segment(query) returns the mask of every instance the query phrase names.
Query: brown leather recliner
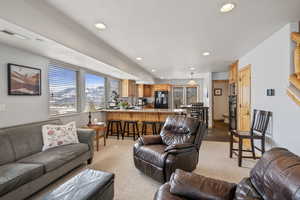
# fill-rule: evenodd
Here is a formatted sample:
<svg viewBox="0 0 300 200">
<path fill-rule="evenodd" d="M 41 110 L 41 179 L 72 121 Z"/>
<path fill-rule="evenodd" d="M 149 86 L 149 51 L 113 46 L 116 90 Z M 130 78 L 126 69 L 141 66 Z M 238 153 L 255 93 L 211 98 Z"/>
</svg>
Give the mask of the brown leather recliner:
<svg viewBox="0 0 300 200">
<path fill-rule="evenodd" d="M 169 182 L 162 185 L 155 195 L 154 200 L 190 200 L 195 199 L 218 200 L 300 200 L 300 157 L 282 148 L 274 148 L 264 154 L 251 171 L 249 178 L 245 178 L 238 184 L 230 183 L 198 175 L 193 173 L 185 172 L 181 170 L 177 170 L 172 176 Z"/>
<path fill-rule="evenodd" d="M 193 171 L 196 167 L 198 162 L 199 150 L 203 137 L 206 132 L 206 125 L 197 119 L 180 116 L 169 116 L 167 119 L 161 131 L 160 135 L 143 136 L 139 138 L 133 149 L 134 163 L 137 169 L 156 180 L 163 183 L 169 180 L 172 173 L 177 169 L 182 169 L 188 171 Z"/>
</svg>

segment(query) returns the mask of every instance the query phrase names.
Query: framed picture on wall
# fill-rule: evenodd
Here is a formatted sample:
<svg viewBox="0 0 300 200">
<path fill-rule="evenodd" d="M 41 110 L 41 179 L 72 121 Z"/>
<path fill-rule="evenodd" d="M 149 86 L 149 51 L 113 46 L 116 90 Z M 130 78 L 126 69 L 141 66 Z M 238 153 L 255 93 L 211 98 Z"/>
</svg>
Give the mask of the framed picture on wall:
<svg viewBox="0 0 300 200">
<path fill-rule="evenodd" d="M 34 68 L 15 64 L 8 63 L 8 95 L 14 95 L 35 96 L 40 96 L 41 94 L 41 69 Z"/>
<path fill-rule="evenodd" d="M 220 88 L 215 88 L 214 91 L 214 96 L 222 96 L 222 89 Z"/>
</svg>

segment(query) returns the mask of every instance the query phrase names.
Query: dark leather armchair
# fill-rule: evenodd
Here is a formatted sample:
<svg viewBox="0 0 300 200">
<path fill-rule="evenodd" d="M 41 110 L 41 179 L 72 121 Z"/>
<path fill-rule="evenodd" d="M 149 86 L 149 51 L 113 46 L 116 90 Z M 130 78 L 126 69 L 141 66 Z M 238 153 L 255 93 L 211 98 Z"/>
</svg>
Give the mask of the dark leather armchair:
<svg viewBox="0 0 300 200">
<path fill-rule="evenodd" d="M 249 178 L 244 178 L 240 183 L 236 184 L 218 180 L 191 173 L 178 170 L 173 174 L 169 182 L 162 185 L 156 194 L 154 200 L 191 200 L 195 199 L 220 200 L 296 200 L 300 199 L 300 157 L 282 148 L 274 148 L 264 154 L 251 171 Z"/>
<path fill-rule="evenodd" d="M 206 132 L 206 125 L 197 119 L 182 117 L 184 116 L 169 116 L 167 119 L 161 131 L 160 135 L 143 136 L 139 138 L 133 149 L 134 163 L 137 169 L 156 180 L 163 183 L 169 180 L 172 173 L 177 169 L 182 169 L 188 171 L 193 171 L 196 167 L 198 162 L 199 150 L 203 137 Z"/>
</svg>

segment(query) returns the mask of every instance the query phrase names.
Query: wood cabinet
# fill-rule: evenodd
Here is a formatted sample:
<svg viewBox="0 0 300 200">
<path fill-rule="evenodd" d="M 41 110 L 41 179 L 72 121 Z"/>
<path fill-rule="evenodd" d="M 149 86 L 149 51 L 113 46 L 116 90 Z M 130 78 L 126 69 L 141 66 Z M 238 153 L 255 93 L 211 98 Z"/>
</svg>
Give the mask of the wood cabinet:
<svg viewBox="0 0 300 200">
<path fill-rule="evenodd" d="M 142 98 L 143 97 L 151 97 L 152 95 L 152 85 L 142 84 L 138 84 L 137 87 L 137 94 L 138 92 L 137 96 Z"/>
<path fill-rule="evenodd" d="M 153 85 L 153 92 L 158 91 L 170 91 L 171 89 L 171 85 L 169 84 L 157 84 Z"/>
<path fill-rule="evenodd" d="M 124 97 L 132 97 L 136 95 L 136 84 L 134 80 L 122 80 L 121 87 L 121 96 Z"/>
<path fill-rule="evenodd" d="M 155 91 L 169 91 L 170 93 L 171 89 L 171 85 L 169 84 L 154 84 L 153 87 L 152 91 L 152 95 L 155 96 Z"/>
<path fill-rule="evenodd" d="M 236 61 L 236 62 L 230 65 L 229 78 L 229 84 L 236 83 L 237 83 L 238 77 L 238 61 Z"/>
</svg>

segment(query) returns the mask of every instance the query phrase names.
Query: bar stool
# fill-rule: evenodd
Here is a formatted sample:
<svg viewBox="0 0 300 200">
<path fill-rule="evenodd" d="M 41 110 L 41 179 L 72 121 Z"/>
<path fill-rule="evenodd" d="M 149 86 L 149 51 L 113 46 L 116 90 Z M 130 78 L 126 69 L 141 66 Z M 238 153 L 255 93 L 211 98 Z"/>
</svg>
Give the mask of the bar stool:
<svg viewBox="0 0 300 200">
<path fill-rule="evenodd" d="M 157 122 L 159 126 L 158 133 L 159 135 L 165 123 L 164 121 L 162 122 Z"/>
<path fill-rule="evenodd" d="M 124 121 L 123 132 L 123 138 L 126 133 L 128 134 L 126 135 L 130 137 L 132 133 L 133 135 L 131 136 L 133 136 L 133 140 L 136 140 L 136 134 L 137 132 L 139 138 L 139 134 L 138 121 L 134 120 L 126 120 Z M 130 130 L 130 124 L 132 127 L 132 132 Z"/>
<path fill-rule="evenodd" d="M 108 120 L 107 122 L 107 126 L 106 137 L 107 139 L 109 135 L 113 136 L 117 136 L 117 139 L 119 139 L 119 135 L 121 134 L 122 135 L 122 139 L 124 139 L 124 134 L 122 129 L 121 120 Z M 114 128 L 115 126 L 115 130 Z"/>
<path fill-rule="evenodd" d="M 156 126 L 157 122 L 153 121 L 143 121 L 142 124 L 142 135 L 146 135 L 147 131 L 148 125 L 151 125 L 152 127 L 152 133 L 153 135 L 157 135 L 157 131 Z"/>
</svg>

